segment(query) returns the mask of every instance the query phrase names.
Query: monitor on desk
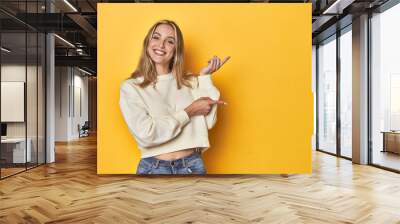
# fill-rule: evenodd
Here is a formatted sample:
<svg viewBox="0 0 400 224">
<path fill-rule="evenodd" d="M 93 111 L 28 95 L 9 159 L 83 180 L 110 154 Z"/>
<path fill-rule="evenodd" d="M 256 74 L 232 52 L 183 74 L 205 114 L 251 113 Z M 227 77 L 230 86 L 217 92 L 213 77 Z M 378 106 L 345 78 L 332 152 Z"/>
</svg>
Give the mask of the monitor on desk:
<svg viewBox="0 0 400 224">
<path fill-rule="evenodd" d="M 5 123 L 1 123 L 1 136 L 2 138 L 7 136 L 7 124 Z"/>
</svg>

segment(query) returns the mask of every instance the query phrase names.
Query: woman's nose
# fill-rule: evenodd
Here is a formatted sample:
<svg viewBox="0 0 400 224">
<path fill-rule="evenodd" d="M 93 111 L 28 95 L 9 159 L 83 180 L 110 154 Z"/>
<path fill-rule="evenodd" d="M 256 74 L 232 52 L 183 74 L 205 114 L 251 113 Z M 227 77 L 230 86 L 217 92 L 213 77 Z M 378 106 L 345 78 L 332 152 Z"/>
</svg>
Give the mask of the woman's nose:
<svg viewBox="0 0 400 224">
<path fill-rule="evenodd" d="M 159 47 L 162 48 L 164 48 L 165 44 L 164 45 L 164 41 L 160 41 L 159 43 Z"/>
</svg>

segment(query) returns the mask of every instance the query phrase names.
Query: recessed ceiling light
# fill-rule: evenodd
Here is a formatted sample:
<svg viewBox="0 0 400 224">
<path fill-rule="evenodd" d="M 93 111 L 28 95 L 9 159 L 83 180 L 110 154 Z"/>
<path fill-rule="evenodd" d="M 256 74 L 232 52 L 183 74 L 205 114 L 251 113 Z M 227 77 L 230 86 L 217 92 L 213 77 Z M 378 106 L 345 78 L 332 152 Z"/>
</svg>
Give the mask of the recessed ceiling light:
<svg viewBox="0 0 400 224">
<path fill-rule="evenodd" d="M 64 0 L 64 1 L 73 11 L 78 12 L 78 10 L 69 2 L 67 1 L 69 0 Z"/>
<path fill-rule="evenodd" d="M 74 45 L 70 42 L 60 36 L 56 34 L 53 35 L 68 45 L 74 48 L 75 48 L 75 45 Z"/>
<path fill-rule="evenodd" d="M 327 9 L 326 8 L 322 14 L 342 14 L 344 9 L 354 2 L 356 0 L 337 0 L 331 4 Z"/>
<path fill-rule="evenodd" d="M 3 51 L 7 53 L 10 53 L 12 51 L 4 47 L 1 47 L 1 51 Z"/>
<path fill-rule="evenodd" d="M 92 76 L 93 74 L 89 72 L 78 67 L 77 66 L 78 70 L 79 70 L 84 73 L 89 75 Z"/>
</svg>

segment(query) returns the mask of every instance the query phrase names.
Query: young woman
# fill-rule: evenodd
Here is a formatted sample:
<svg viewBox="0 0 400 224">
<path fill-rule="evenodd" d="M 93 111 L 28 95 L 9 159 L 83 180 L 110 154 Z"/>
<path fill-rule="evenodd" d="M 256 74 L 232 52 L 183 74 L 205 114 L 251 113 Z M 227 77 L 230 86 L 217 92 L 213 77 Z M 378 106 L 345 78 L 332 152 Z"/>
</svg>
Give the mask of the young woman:
<svg viewBox="0 0 400 224">
<path fill-rule="evenodd" d="M 220 68 L 230 57 L 221 60 L 215 56 L 209 61 L 207 66 L 202 69 L 198 75 L 184 74 L 184 45 L 181 31 L 175 22 L 168 20 L 160 20 L 152 26 L 144 39 L 143 48 L 137 69 L 133 73 L 130 79 L 124 81 L 121 86 L 120 93 L 120 108 L 128 127 L 138 144 L 141 154 L 141 159 L 137 168 L 137 174 L 206 174 L 206 169 L 201 154 L 209 148 L 208 131 L 216 124 L 217 105 L 227 103 L 219 99 L 220 95 L 218 89 L 213 85 L 211 74 Z"/>
</svg>

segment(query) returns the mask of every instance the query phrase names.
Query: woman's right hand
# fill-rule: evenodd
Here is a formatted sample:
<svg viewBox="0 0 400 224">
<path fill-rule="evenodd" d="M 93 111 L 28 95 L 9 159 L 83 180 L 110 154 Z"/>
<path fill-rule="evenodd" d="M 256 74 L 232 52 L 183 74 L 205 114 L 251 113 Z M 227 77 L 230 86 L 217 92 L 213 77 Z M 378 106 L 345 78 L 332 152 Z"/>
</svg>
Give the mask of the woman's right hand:
<svg viewBox="0 0 400 224">
<path fill-rule="evenodd" d="M 184 109 L 188 115 L 190 117 L 200 115 L 207 115 L 211 110 L 213 105 L 215 104 L 226 105 L 227 103 L 221 100 L 213 100 L 209 97 L 201 97 L 194 101 L 193 102 L 193 103 Z"/>
</svg>

